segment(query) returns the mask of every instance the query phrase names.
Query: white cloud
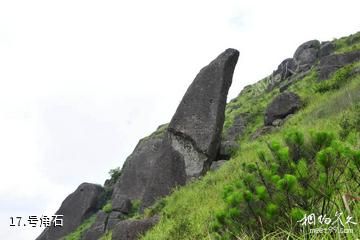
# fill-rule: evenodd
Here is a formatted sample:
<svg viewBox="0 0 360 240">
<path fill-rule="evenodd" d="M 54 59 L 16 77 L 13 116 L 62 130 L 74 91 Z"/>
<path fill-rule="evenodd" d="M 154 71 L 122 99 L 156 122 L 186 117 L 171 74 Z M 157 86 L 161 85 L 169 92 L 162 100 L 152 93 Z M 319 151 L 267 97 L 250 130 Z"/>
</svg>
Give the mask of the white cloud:
<svg viewBox="0 0 360 240">
<path fill-rule="evenodd" d="M 357 0 L 345 0 L 340 3 L 333 1 L 237 1 L 233 0 L 207 1 L 93 1 L 24 1 L 0 1 L 0 163 L 0 239 L 34 239 L 41 229 L 26 228 L 16 229 L 9 227 L 9 217 L 17 215 L 21 216 L 51 214 L 57 209 L 63 199 L 83 181 L 103 183 L 109 169 L 120 165 L 131 152 L 140 138 L 150 133 L 160 124 L 169 121 L 188 86 L 200 69 L 228 47 L 238 48 L 241 54 L 230 92 L 230 98 L 236 96 L 244 86 L 264 77 L 277 67 L 281 60 L 292 55 L 298 45 L 310 39 L 330 40 L 359 30 L 358 14 L 359 4 Z"/>
</svg>

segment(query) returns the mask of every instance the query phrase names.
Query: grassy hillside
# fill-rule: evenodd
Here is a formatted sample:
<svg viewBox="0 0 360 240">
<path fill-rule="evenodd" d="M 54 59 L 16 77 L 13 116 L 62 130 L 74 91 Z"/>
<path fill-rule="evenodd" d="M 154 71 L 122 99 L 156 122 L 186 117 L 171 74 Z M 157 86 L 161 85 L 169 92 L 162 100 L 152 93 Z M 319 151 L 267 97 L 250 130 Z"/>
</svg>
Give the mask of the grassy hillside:
<svg viewBox="0 0 360 240">
<path fill-rule="evenodd" d="M 145 213 L 135 212 L 130 217 L 136 219 L 157 215 L 161 216 L 159 223 L 140 239 L 145 240 L 180 240 L 225 239 L 358 239 L 360 235 L 360 71 L 360 62 L 356 62 L 339 69 L 325 81 L 319 81 L 316 66 L 304 73 L 293 78 L 288 90 L 299 95 L 303 104 L 302 108 L 284 122 L 281 126 L 273 127 L 271 132 L 254 137 L 254 133 L 264 126 L 264 113 L 267 106 L 279 93 L 279 87 L 269 88 L 272 78 L 268 77 L 252 85 L 245 87 L 239 95 L 227 104 L 223 134 L 225 139 L 228 130 L 239 116 L 246 116 L 246 128 L 238 141 L 231 158 L 217 171 L 209 172 L 200 179 L 175 190 L 170 196 L 159 200 L 151 208 L 145 209 Z M 348 223 L 345 228 L 350 228 L 353 232 L 348 234 L 331 232 L 318 234 L 310 233 L 310 228 L 327 227 L 327 225 L 303 226 L 299 221 L 312 213 L 316 214 L 317 220 L 335 220 L 336 213 L 343 213 L 338 218 L 344 223 L 348 221 L 358 224 Z M 360 33 L 334 40 L 336 54 L 360 50 Z M 80 239 L 95 220 L 93 216 L 87 220 L 75 231 L 63 239 Z M 167 125 L 163 125 L 153 134 L 161 134 Z M 105 234 L 101 239 L 111 239 L 111 231 Z M 328 226 L 342 227 L 339 221 L 334 225 Z"/>
<path fill-rule="evenodd" d="M 327 216 L 334 216 L 337 211 L 343 213 L 343 218 L 351 214 L 352 220 L 358 225 L 350 225 L 353 230 L 353 234 L 315 234 L 301 233 L 300 225 L 290 216 L 293 212 L 280 211 L 285 216 L 274 216 L 275 221 L 267 220 L 269 225 L 274 224 L 274 229 L 263 225 L 267 222 L 265 218 L 259 220 L 250 215 L 246 215 L 249 209 L 241 205 L 245 203 L 252 204 L 256 201 L 260 202 L 261 198 L 254 193 L 255 199 L 248 200 L 239 186 L 239 202 L 227 197 L 227 191 L 238 183 L 243 184 L 246 177 L 250 175 L 247 169 L 248 163 L 261 163 L 259 153 L 263 151 L 270 161 L 275 161 L 269 143 L 278 142 L 287 151 L 292 148 L 286 147 L 286 136 L 295 132 L 303 135 L 308 146 L 317 133 L 325 133 L 332 138 L 328 147 L 344 146 L 341 151 L 350 151 L 355 155 L 359 153 L 360 147 L 360 75 L 355 73 L 351 74 L 355 69 L 360 67 L 360 63 L 356 63 L 338 70 L 331 78 L 323 82 L 319 83 L 317 79 L 317 71 L 313 69 L 300 79 L 290 86 L 289 90 L 298 94 L 304 102 L 304 107 L 271 134 L 265 135 L 252 141 L 250 135 L 263 125 L 264 110 L 269 103 L 279 92 L 278 87 L 267 93 L 266 89 L 267 79 L 245 88 L 239 96 L 228 104 L 226 112 L 225 130 L 231 126 L 235 117 L 243 113 L 251 114 L 251 120 L 248 124 L 245 133 L 238 142 L 239 146 L 232 158 L 216 172 L 210 172 L 200 180 L 176 190 L 168 197 L 159 201 L 153 208 L 146 211 L 146 215 L 161 214 L 161 221 L 141 239 L 145 240 L 178 239 L 251 239 L 255 238 L 272 239 L 285 239 L 289 236 L 293 239 L 357 239 L 360 235 L 359 227 L 360 207 L 358 200 L 347 200 L 348 210 L 342 199 L 342 195 L 348 193 L 358 197 L 360 193 L 358 178 L 354 177 L 348 179 L 347 170 L 351 165 L 347 165 L 337 182 L 339 186 L 330 194 L 322 196 L 314 190 L 311 196 L 314 212 L 318 206 L 315 197 L 322 198 L 319 208 L 326 202 L 325 206 L 329 206 Z M 344 38 L 335 41 L 337 45 L 337 52 L 346 52 L 358 49 L 359 39 L 358 33 L 350 38 Z M 314 170 L 308 169 L 321 178 L 324 174 L 317 173 L 319 155 L 321 155 L 320 151 L 313 154 L 316 159 L 312 166 Z M 296 192 L 289 192 L 290 198 L 303 194 Z M 308 181 L 316 181 L 318 185 L 320 180 L 308 179 Z M 236 207 L 228 207 L 234 202 Z M 260 235 L 255 235 L 256 231 L 260 231 Z M 310 147 L 303 150 L 310 152 Z M 261 215 L 257 209 L 255 214 Z M 235 190 L 231 190 L 233 195 Z M 333 165 L 337 164 L 336 160 Z"/>
</svg>

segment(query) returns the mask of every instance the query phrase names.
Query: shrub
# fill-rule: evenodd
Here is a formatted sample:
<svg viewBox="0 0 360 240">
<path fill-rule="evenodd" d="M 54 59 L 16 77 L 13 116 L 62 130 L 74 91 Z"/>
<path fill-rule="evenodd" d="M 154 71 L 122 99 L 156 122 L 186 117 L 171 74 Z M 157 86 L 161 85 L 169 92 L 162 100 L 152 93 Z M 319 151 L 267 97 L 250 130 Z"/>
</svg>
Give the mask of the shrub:
<svg viewBox="0 0 360 240">
<path fill-rule="evenodd" d="M 322 81 L 318 84 L 315 90 L 317 92 L 322 93 L 333 90 L 337 90 L 338 89 L 345 84 L 350 77 L 351 76 L 351 72 L 353 68 L 353 65 L 348 65 L 346 66 L 341 68 L 334 73 L 330 79 Z"/>
<path fill-rule="evenodd" d="M 120 167 L 119 167 L 112 169 L 109 171 L 110 179 L 111 182 L 115 183 L 117 180 L 121 175 L 121 171 Z"/>
<path fill-rule="evenodd" d="M 104 211 L 106 213 L 110 213 L 112 210 L 112 206 L 111 202 L 109 202 L 102 207 L 102 211 Z"/>
<path fill-rule="evenodd" d="M 346 191 L 344 183 L 349 184 L 346 186 L 360 187 L 360 160 L 360 152 L 352 150 L 343 142 L 336 139 L 334 134 L 326 132 L 312 132 L 306 142 L 303 133 L 296 131 L 289 131 L 284 138 L 285 146 L 277 141 L 271 141 L 268 145 L 269 152 L 259 151 L 258 155 L 260 160 L 254 163 L 242 164 L 244 174 L 237 180 L 224 188 L 223 197 L 226 207 L 215 214 L 215 219 L 212 225 L 216 238 L 225 239 L 235 239 L 243 233 L 251 235 L 257 240 L 266 234 L 281 229 L 291 229 L 296 233 L 300 233 L 302 227 L 296 222 L 303 218 L 305 214 L 315 213 L 316 216 L 333 213 L 341 210 L 335 200 L 337 196 L 341 196 Z"/>
<path fill-rule="evenodd" d="M 360 104 L 358 104 L 354 106 L 349 110 L 344 113 L 343 114 L 339 123 L 340 129 L 339 135 L 343 140 L 347 138 L 351 132 L 356 131 L 356 132 L 360 132 Z"/>
</svg>

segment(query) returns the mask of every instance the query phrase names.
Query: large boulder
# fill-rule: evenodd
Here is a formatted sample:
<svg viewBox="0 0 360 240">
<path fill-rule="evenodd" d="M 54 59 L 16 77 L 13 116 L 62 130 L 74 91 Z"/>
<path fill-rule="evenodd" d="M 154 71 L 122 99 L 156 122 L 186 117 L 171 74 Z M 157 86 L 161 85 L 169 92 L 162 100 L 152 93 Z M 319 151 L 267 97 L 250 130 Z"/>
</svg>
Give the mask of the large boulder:
<svg viewBox="0 0 360 240">
<path fill-rule="evenodd" d="M 295 112 L 301 107 L 301 101 L 300 97 L 296 94 L 291 92 L 284 92 L 279 95 L 266 107 L 264 123 L 267 126 L 272 125 L 275 120 L 279 119 L 283 119 L 287 116 L 294 113 Z"/>
<path fill-rule="evenodd" d="M 348 64 L 350 64 L 357 61 L 360 61 L 360 51 L 355 51 L 351 52 L 342 54 L 334 54 L 323 57 L 320 61 L 319 72 L 319 80 L 324 80 L 330 77 L 330 75 L 340 68 Z"/>
<path fill-rule="evenodd" d="M 234 70 L 239 54 L 237 50 L 231 49 L 227 49 L 207 66 L 202 69 L 188 89 L 183 98 L 167 129 L 167 132 L 162 144 L 161 150 L 162 154 L 157 158 L 151 171 L 152 178 L 147 186 L 142 203 L 142 208 L 149 206 L 157 199 L 169 194 L 172 189 L 176 186 L 185 184 L 187 180 L 197 177 L 209 170 L 212 161 L 216 158 L 220 145 L 221 134 L 225 116 L 225 109 L 228 90 L 231 84 Z"/>
<path fill-rule="evenodd" d="M 112 240 L 135 240 L 140 239 L 141 234 L 142 235 L 157 223 L 159 219 L 155 216 L 147 219 L 137 220 L 128 220 L 122 221 L 116 224 L 113 229 L 112 234 Z"/>
<path fill-rule="evenodd" d="M 132 154 L 127 158 L 121 171 L 122 173 L 115 185 L 112 197 L 112 208 L 127 214 L 131 208 L 131 205 L 130 201 L 135 200 L 141 200 L 145 191 L 145 188 L 152 175 L 152 171 L 155 159 L 159 158 L 162 153 L 161 145 L 163 140 L 163 132 L 159 133 L 156 133 L 139 141 Z"/>
<path fill-rule="evenodd" d="M 311 40 L 300 45 L 295 52 L 293 58 L 297 67 L 297 72 L 302 72 L 307 70 L 311 68 L 316 62 L 318 58 L 318 55 L 320 47 L 320 42 L 317 40 Z"/>
<path fill-rule="evenodd" d="M 234 49 L 227 49 L 208 65 L 199 72 L 195 79 L 186 92 L 171 121 L 168 128 L 171 143 L 175 150 L 179 152 L 184 158 L 186 169 L 186 173 L 188 177 L 195 177 L 200 175 L 210 168 L 211 161 L 215 159 L 220 145 L 220 138 L 225 116 L 225 108 L 228 91 L 232 82 L 233 73 L 240 53 Z"/>
<path fill-rule="evenodd" d="M 99 205 L 99 199 L 103 192 L 103 188 L 99 185 L 87 183 L 82 183 L 77 189 L 64 200 L 59 209 L 55 214 L 58 215 L 63 215 L 63 227 L 56 227 L 52 226 L 45 229 L 42 233 L 36 240 L 52 240 L 59 239 L 70 233 L 76 229 L 82 222 L 93 214 L 97 212 Z"/>
</svg>

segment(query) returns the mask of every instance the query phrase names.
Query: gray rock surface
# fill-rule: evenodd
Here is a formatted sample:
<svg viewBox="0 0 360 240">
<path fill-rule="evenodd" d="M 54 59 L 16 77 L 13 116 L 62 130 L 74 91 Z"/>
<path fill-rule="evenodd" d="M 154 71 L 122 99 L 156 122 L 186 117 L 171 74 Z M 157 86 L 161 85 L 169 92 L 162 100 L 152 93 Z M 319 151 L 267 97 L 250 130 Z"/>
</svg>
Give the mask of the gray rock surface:
<svg viewBox="0 0 360 240">
<path fill-rule="evenodd" d="M 351 52 L 342 54 L 335 54 L 323 57 L 320 61 L 319 72 L 319 80 L 324 80 L 330 77 L 330 75 L 340 68 L 348 64 L 350 64 L 357 61 L 360 61 L 360 51 L 355 51 Z"/>
<path fill-rule="evenodd" d="M 122 221 L 116 224 L 114 227 L 112 234 L 112 240 L 135 240 L 139 239 L 141 235 L 142 235 L 152 227 L 159 221 L 158 217 L 154 217 L 150 218 L 141 220 L 128 220 Z"/>
<path fill-rule="evenodd" d="M 122 173 L 115 185 L 112 197 L 112 209 L 120 211 L 124 213 L 128 213 L 130 200 L 141 200 L 145 191 L 145 188 L 148 182 L 152 175 L 152 169 L 155 161 L 162 153 L 160 148 L 163 140 L 163 133 L 158 133 L 150 136 L 139 141 L 133 152 L 126 160 L 122 169 Z"/>
<path fill-rule="evenodd" d="M 85 219 L 89 217 L 93 214 L 98 210 L 98 206 L 99 196 L 104 192 L 103 188 L 99 185 L 92 184 L 88 183 L 82 183 L 77 189 L 64 200 L 56 215 L 63 215 L 63 227 L 47 227 L 37 239 L 38 240 L 52 240 L 59 239 L 75 230 Z"/>
<path fill-rule="evenodd" d="M 244 132 L 245 130 L 250 117 L 251 117 L 250 114 L 245 113 L 241 113 L 241 114 L 235 117 L 233 123 L 227 130 L 225 136 L 226 137 L 225 140 L 232 141 L 237 141 L 241 136 Z"/>
<path fill-rule="evenodd" d="M 273 122 L 277 119 L 282 119 L 289 115 L 290 114 L 292 114 L 298 110 L 301 106 L 301 101 L 300 97 L 296 94 L 291 92 L 284 92 L 279 95 L 268 105 L 266 110 L 265 113 L 264 124 L 268 126 L 273 124 Z"/>
<path fill-rule="evenodd" d="M 108 214 L 102 211 L 99 211 L 96 215 L 96 219 L 93 225 L 87 230 L 82 239 L 83 240 L 98 240 L 105 232 L 108 216 Z"/>
<path fill-rule="evenodd" d="M 250 136 L 251 141 L 252 140 L 254 140 L 262 136 L 273 132 L 276 128 L 273 126 L 263 126 L 259 128 Z"/>
<path fill-rule="evenodd" d="M 327 56 L 331 54 L 335 51 L 335 44 L 331 42 L 322 42 L 320 47 L 319 54 L 319 58 L 321 58 Z"/>
<path fill-rule="evenodd" d="M 300 72 L 305 71 L 311 68 L 317 60 L 320 47 L 320 42 L 317 40 L 311 40 L 300 45 L 295 52 L 293 57 L 295 62 L 297 66 L 297 72 Z"/>
<path fill-rule="evenodd" d="M 290 58 L 283 60 L 280 64 L 277 69 L 273 74 L 274 75 L 280 75 L 280 79 L 283 80 L 290 77 L 291 76 L 296 73 L 295 72 L 297 67 L 294 59 L 293 58 Z"/>
<path fill-rule="evenodd" d="M 212 171 L 214 171 L 220 168 L 223 164 L 227 162 L 227 160 L 218 160 L 220 161 L 216 161 L 212 162 L 210 169 Z"/>
<path fill-rule="evenodd" d="M 221 160 L 229 160 L 235 151 L 239 146 L 237 142 L 235 141 L 229 141 L 223 140 L 221 143 L 218 155 L 216 161 Z"/>
<path fill-rule="evenodd" d="M 227 129 L 226 130 L 221 141 L 219 152 L 218 157 L 217 155 L 217 160 L 224 159 L 229 160 L 233 152 L 238 146 L 237 140 L 241 137 L 245 130 L 250 117 L 250 114 L 245 113 L 241 113 L 241 114 L 235 117 L 233 122 L 231 126 Z"/>
<path fill-rule="evenodd" d="M 172 142 L 168 133 L 165 138 L 161 148 L 162 154 L 156 160 L 155 164 L 150 170 L 152 174 L 152 177 L 149 182 L 146 186 L 146 190 L 143 198 L 141 204 L 142 209 L 151 205 L 158 199 L 169 194 L 174 187 L 184 185 L 186 182 L 185 164 L 183 156 L 177 151 L 172 147 Z"/>
<path fill-rule="evenodd" d="M 126 217 L 127 216 L 121 213 L 122 212 L 112 211 L 108 216 L 106 227 L 106 231 L 113 229 L 114 226 L 119 222 L 125 219 Z"/>
<path fill-rule="evenodd" d="M 142 208 L 150 206 L 157 199 L 169 194 L 175 186 L 185 184 L 187 180 L 204 174 L 210 167 L 211 163 L 217 156 L 220 145 L 220 139 L 225 116 L 225 110 L 227 94 L 232 81 L 233 72 L 239 56 L 239 52 L 234 49 L 228 49 L 200 71 L 186 92 L 169 125 L 161 149 L 162 154 L 157 158 L 151 171 L 152 178 L 147 186 L 142 203 Z"/>
<path fill-rule="evenodd" d="M 211 161 L 215 159 L 220 145 L 220 138 L 225 116 L 225 110 L 227 94 L 230 87 L 235 66 L 239 56 L 239 52 L 234 49 L 228 49 L 200 71 L 186 92 L 171 121 L 168 128 L 172 145 L 176 151 L 180 152 L 184 159 L 186 168 L 186 173 L 188 177 L 195 177 L 201 175 L 210 167 Z"/>
</svg>

